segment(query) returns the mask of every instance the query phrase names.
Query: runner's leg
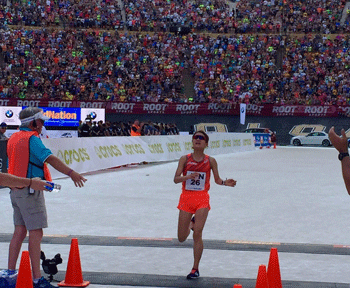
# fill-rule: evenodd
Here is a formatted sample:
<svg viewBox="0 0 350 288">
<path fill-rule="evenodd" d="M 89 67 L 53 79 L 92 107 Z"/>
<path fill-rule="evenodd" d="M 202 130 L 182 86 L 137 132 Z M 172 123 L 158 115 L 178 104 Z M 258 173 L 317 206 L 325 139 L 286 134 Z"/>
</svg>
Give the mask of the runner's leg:
<svg viewBox="0 0 350 288">
<path fill-rule="evenodd" d="M 190 233 L 190 226 L 191 218 L 193 214 L 192 213 L 181 210 L 179 210 L 178 229 L 178 238 L 179 242 L 184 242 L 187 238 Z"/>
<path fill-rule="evenodd" d="M 197 210 L 195 214 L 195 221 L 193 230 L 194 230 L 193 234 L 194 246 L 194 263 L 193 267 L 194 269 L 198 269 L 199 264 L 203 251 L 203 245 L 202 234 L 205 223 L 209 212 L 209 208 L 202 208 L 198 210 Z"/>
</svg>

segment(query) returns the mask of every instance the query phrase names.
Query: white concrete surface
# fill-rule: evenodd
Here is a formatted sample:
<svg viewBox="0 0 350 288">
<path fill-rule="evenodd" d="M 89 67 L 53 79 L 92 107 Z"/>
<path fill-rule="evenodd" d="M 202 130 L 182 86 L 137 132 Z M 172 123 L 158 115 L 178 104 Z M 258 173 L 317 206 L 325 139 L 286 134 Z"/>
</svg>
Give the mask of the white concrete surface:
<svg viewBox="0 0 350 288">
<path fill-rule="evenodd" d="M 337 152 L 333 148 L 279 147 L 275 149 L 265 149 L 235 154 L 215 156 L 219 166 L 219 171 L 222 178 L 233 178 L 238 181 L 235 188 L 219 186 L 213 182 L 210 192 L 212 209 L 209 215 L 203 235 L 204 239 L 258 241 L 292 243 L 335 244 L 350 245 L 350 199 L 342 179 L 340 163 L 337 159 Z M 84 188 L 76 188 L 70 179 L 62 179 L 57 181 L 62 187 L 62 192 L 54 194 L 47 193 L 46 200 L 50 227 L 43 232 L 47 235 L 87 235 L 106 236 L 163 237 L 176 238 L 178 212 L 176 208 L 182 186 L 173 184 L 173 178 L 178 162 L 157 165 L 147 165 L 86 176 L 88 180 Z M 172 275 L 186 275 L 192 267 L 192 249 L 180 248 L 108 247 L 79 245 L 83 271 L 95 272 L 99 271 Z M 279 253 L 282 280 L 350 283 L 350 257 L 335 255 L 319 255 L 288 253 Z M 208 277 L 230 277 L 255 278 L 260 264 L 268 264 L 269 253 L 259 252 L 212 250 L 206 249 L 203 255 L 200 267 L 201 275 Z M 12 210 L 7 189 L 1 189 L 0 194 L 0 233 L 9 233 L 13 231 Z M 43 244 L 42 249 L 49 258 L 60 252 L 65 262 L 57 267 L 60 271 L 65 270 L 69 252 L 69 245 L 53 245 Z M 8 243 L 0 243 L 0 268 L 6 268 Z M 93 288 L 108 286 L 89 285 Z M 24 243 L 23 249 L 28 249 Z"/>
</svg>

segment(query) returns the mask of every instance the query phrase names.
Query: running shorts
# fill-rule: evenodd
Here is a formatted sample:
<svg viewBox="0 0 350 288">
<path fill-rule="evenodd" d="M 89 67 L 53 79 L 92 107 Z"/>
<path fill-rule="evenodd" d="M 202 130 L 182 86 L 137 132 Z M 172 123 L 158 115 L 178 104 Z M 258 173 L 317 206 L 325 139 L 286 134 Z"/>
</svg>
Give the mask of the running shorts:
<svg viewBox="0 0 350 288">
<path fill-rule="evenodd" d="M 208 208 L 210 211 L 210 203 L 209 205 L 210 198 L 209 193 L 205 192 L 183 192 L 180 196 L 179 205 L 178 203 L 177 209 L 185 211 L 194 214 L 196 213 L 196 211 L 202 208 Z"/>
</svg>

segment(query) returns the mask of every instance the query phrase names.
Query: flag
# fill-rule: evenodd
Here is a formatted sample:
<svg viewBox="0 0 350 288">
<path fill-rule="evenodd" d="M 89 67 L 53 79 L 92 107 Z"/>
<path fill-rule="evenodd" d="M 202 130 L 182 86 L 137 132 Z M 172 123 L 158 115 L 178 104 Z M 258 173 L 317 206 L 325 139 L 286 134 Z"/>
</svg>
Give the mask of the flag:
<svg viewBox="0 0 350 288">
<path fill-rule="evenodd" d="M 245 123 L 246 107 L 246 104 L 245 103 L 241 103 L 240 106 L 240 122 L 243 126 Z"/>
</svg>

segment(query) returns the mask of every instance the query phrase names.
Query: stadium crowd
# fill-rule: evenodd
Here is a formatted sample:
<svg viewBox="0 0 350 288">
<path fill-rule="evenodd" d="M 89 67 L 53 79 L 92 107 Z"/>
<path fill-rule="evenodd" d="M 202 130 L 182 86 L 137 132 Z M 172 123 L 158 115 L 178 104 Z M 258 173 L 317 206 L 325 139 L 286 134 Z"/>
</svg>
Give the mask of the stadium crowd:
<svg viewBox="0 0 350 288">
<path fill-rule="evenodd" d="M 154 1 L 146 0 L 131 1 L 105 0 L 100 1 L 80 0 L 49 0 L 43 1 L 15 0 L 11 1 L 1 0 L 0 11 L 0 22 L 12 25 L 21 25 L 45 27 L 54 26 L 77 28 L 127 29 L 135 31 L 148 31 L 163 32 L 170 31 L 172 27 L 186 26 L 194 32 L 239 33 L 276 33 L 282 28 L 290 32 L 339 33 L 349 31 L 348 23 L 340 23 L 345 6 L 346 0 L 269 0 L 244 0 L 238 1 L 236 5 L 230 5 L 224 0 L 178 0 L 170 1 L 158 0 Z"/>
<path fill-rule="evenodd" d="M 133 127 L 133 123 L 129 121 L 130 122 L 114 122 L 106 121 L 104 124 L 103 121 L 90 121 L 88 120 L 83 122 L 81 120 L 78 129 L 78 137 L 91 137 L 114 136 L 131 136 L 131 130 Z M 150 121 L 140 123 L 141 131 L 141 136 L 166 135 L 179 135 L 179 130 L 175 123 L 154 123 Z"/>
<path fill-rule="evenodd" d="M 4 23 L 11 25 L 36 26 L 42 27 L 57 26 L 64 28 L 94 28 L 96 27 L 104 29 L 118 29 L 123 28 L 123 24 L 121 8 L 117 0 L 100 1 L 80 0 L 63 0 L 57 1 L 53 0 L 39 1 L 14 0 L 14 1 L 1 0 L 0 19 Z"/>
<path fill-rule="evenodd" d="M 329 0 L 296 1 L 239 1 L 233 10 L 225 1 L 150 1 L 142 0 L 134 1 L 124 0 L 122 9 L 118 1 L 108 0 L 94 2 L 83 0 L 70 2 L 66 1 L 47 1 L 45 5 L 39 1 L 10 1 L 1 0 L 0 20 L 19 19 L 18 14 L 22 15 L 22 26 L 31 17 L 39 21 L 39 14 L 45 16 L 44 28 L 19 27 L 0 30 L 0 98 L 122 101 L 135 102 L 139 101 L 154 102 L 192 102 L 310 104 L 331 104 L 344 105 L 350 102 L 349 94 L 350 84 L 347 76 L 350 65 L 349 49 L 350 37 L 345 33 L 334 36 L 326 33 L 349 31 L 349 17 L 345 20 L 345 25 L 338 24 L 345 8 L 345 2 Z M 98 23 L 77 26 L 72 19 L 79 16 L 77 12 L 86 10 L 86 19 L 120 19 L 123 10 L 127 19 L 126 26 L 131 30 L 164 31 L 148 33 L 76 28 L 103 27 Z M 181 35 L 167 32 L 173 24 L 190 26 L 195 30 L 218 32 L 249 32 L 253 34 L 196 34 Z M 57 24 L 60 28 L 50 28 L 54 22 L 48 22 L 50 12 L 62 16 L 73 15 L 62 30 L 61 22 Z M 189 74 L 194 83 L 194 97 L 185 96 L 185 85 Z M 280 30 L 281 18 L 285 24 L 285 33 L 268 34 Z M 110 13 L 114 8 L 117 16 L 113 18 Z M 289 32 L 304 32 L 308 34 L 296 35 Z M 105 28 L 115 27 L 106 24 Z"/>
<path fill-rule="evenodd" d="M 267 34 L 219 36 L 201 36 L 194 34 L 183 36 L 166 33 L 157 33 L 150 35 L 103 32 L 71 31 L 55 30 L 49 31 L 44 29 L 32 30 L 21 29 L 0 33 L 1 53 L 3 66 L 0 72 L 0 97 L 5 98 L 10 97 L 32 99 L 63 99 L 116 101 L 181 102 L 267 103 L 320 104 L 344 104 L 349 102 L 349 94 L 350 84 L 347 75 L 350 63 L 350 37 L 342 35 L 332 38 L 324 36 L 308 35 L 293 37 Z M 195 96 L 191 100 L 184 95 L 183 69 L 189 69 L 195 81 Z M 276 60 L 278 54 L 283 52 L 284 56 L 279 66 Z"/>
<path fill-rule="evenodd" d="M 209 49 L 212 53 L 198 49 L 193 60 L 193 73 L 196 79 L 195 88 L 198 102 L 204 101 L 208 98 L 212 101 L 258 103 L 303 104 L 335 104 L 340 105 L 349 103 L 349 95 L 350 83 L 347 76 L 350 65 L 349 50 L 350 36 L 337 36 L 334 40 L 327 37 L 306 35 L 298 38 L 262 35 L 227 37 L 223 36 L 218 39 L 210 41 Z M 276 56 L 281 50 L 286 52 L 280 67 L 276 61 Z"/>
<path fill-rule="evenodd" d="M 294 33 L 325 33 L 323 34 L 349 32 L 349 27 L 348 23 L 341 24 L 342 14 L 344 10 L 346 1 L 342 0 L 338 1 L 334 0 L 307 0 L 259 1 L 244 0 L 237 3 L 237 15 L 236 20 L 238 23 L 236 32 L 243 33 L 251 32 L 270 33 L 275 33 L 283 29 L 283 32 Z"/>
</svg>

